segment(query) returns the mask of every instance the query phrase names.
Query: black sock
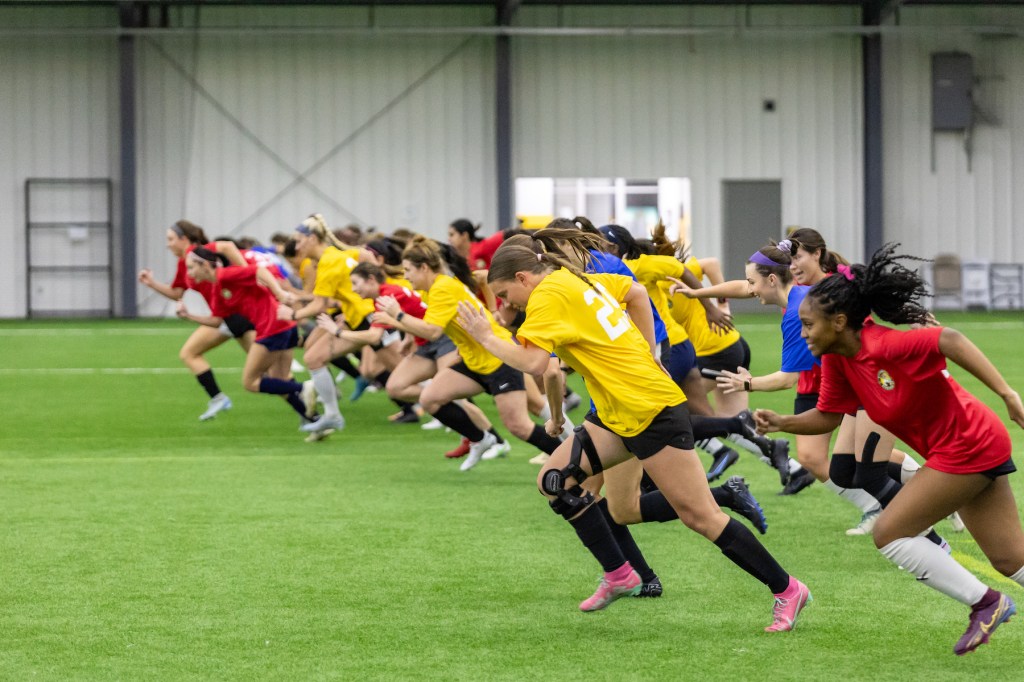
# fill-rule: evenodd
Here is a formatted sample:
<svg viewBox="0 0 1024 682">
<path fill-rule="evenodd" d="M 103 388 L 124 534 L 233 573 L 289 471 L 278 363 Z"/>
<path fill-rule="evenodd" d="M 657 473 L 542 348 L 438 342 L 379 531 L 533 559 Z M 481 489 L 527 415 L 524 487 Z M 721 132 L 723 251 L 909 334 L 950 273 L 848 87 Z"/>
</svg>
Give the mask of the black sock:
<svg viewBox="0 0 1024 682">
<path fill-rule="evenodd" d="M 354 365 L 347 354 L 330 360 L 330 363 L 354 379 L 358 379 L 360 376 L 358 366 Z"/>
<path fill-rule="evenodd" d="M 877 500 L 883 509 L 889 504 L 902 487 L 902 485 L 888 476 L 888 462 L 873 463 L 863 461 L 857 464 L 853 487 L 863 489 Z"/>
<path fill-rule="evenodd" d="M 608 509 L 607 500 L 603 498 L 597 503 L 623 555 L 645 583 L 651 582 L 657 576 L 647 563 L 641 551 L 632 536 L 627 526 L 619 524 L 615 521 Z"/>
<path fill-rule="evenodd" d="M 857 464 L 854 454 L 850 453 L 833 453 L 830 463 L 829 474 L 830 480 L 836 485 L 843 488 L 854 488 Z"/>
<path fill-rule="evenodd" d="M 599 562 L 606 573 L 614 571 L 625 564 L 626 560 L 608 525 L 604 515 L 596 505 L 591 505 L 578 517 L 569 521 L 583 544 Z"/>
<path fill-rule="evenodd" d="M 380 386 L 382 388 L 386 386 L 387 381 L 391 375 L 390 371 L 385 370 L 381 372 L 373 378 L 373 382 Z"/>
<path fill-rule="evenodd" d="M 642 494 L 639 501 L 640 507 L 641 519 L 645 522 L 665 522 L 678 520 L 678 514 L 670 504 L 660 490 L 654 490 L 654 491 Z"/>
<path fill-rule="evenodd" d="M 487 431 L 493 435 L 494 435 L 498 443 L 501 444 L 505 442 L 504 438 L 496 430 L 493 426 Z"/>
<path fill-rule="evenodd" d="M 545 431 L 543 427 L 539 425 L 535 425 L 534 429 L 526 441 L 543 452 L 550 454 L 560 445 L 561 441 L 548 435 Z"/>
<path fill-rule="evenodd" d="M 380 373 L 373 378 L 373 382 L 383 387 L 385 387 L 391 374 L 388 370 Z M 408 413 L 412 411 L 412 403 L 394 398 L 390 398 L 393 403 L 401 409 L 403 413 Z"/>
<path fill-rule="evenodd" d="M 299 393 L 292 393 L 284 394 L 284 398 L 293 409 L 301 416 L 305 419 L 306 407 Z"/>
<path fill-rule="evenodd" d="M 902 484 L 902 471 L 903 473 L 902 463 L 896 463 L 889 461 L 887 467 L 887 472 L 889 477 L 895 481 Z"/>
<path fill-rule="evenodd" d="M 788 588 L 790 576 L 778 563 L 770 553 L 757 539 L 750 530 L 734 519 L 730 520 L 720 535 L 714 542 L 720 549 L 723 554 L 751 575 L 769 587 L 774 594 L 782 593 Z"/>
<path fill-rule="evenodd" d="M 206 391 L 211 398 L 212 398 L 219 394 L 220 390 L 213 374 L 212 369 L 210 369 L 196 376 L 196 378 L 201 385 Z"/>
<path fill-rule="evenodd" d="M 742 425 L 736 417 L 730 418 L 709 417 L 698 415 L 690 414 L 690 420 L 695 440 L 703 440 L 716 437 L 726 437 L 732 433 L 743 434 Z"/>
<path fill-rule="evenodd" d="M 721 486 L 711 488 L 712 495 L 716 503 L 720 508 L 729 509 L 733 509 L 733 497 L 732 493 Z"/>
<path fill-rule="evenodd" d="M 475 425 L 469 417 L 465 410 L 453 402 L 449 402 L 441 406 L 432 416 L 449 428 L 467 438 L 471 442 L 478 442 L 484 438 L 484 432 Z"/>
</svg>

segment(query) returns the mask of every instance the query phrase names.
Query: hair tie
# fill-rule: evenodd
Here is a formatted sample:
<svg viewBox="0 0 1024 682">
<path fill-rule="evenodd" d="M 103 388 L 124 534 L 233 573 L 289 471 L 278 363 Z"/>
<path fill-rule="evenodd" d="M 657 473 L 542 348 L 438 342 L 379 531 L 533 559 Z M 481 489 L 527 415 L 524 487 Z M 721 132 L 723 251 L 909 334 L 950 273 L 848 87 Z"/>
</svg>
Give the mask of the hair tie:
<svg viewBox="0 0 1024 682">
<path fill-rule="evenodd" d="M 791 239 L 784 239 L 777 243 L 777 247 L 782 251 L 787 252 L 791 252 L 793 245 Z"/>
<path fill-rule="evenodd" d="M 849 281 L 853 281 L 855 276 L 850 266 L 843 264 L 838 264 L 837 267 L 837 272 L 845 277 L 845 279 Z"/>
<path fill-rule="evenodd" d="M 543 253 L 536 253 L 538 262 L 540 262 L 542 261 Z"/>
<path fill-rule="evenodd" d="M 186 236 L 183 229 L 175 222 L 169 229 L 175 233 L 179 238 Z"/>
</svg>

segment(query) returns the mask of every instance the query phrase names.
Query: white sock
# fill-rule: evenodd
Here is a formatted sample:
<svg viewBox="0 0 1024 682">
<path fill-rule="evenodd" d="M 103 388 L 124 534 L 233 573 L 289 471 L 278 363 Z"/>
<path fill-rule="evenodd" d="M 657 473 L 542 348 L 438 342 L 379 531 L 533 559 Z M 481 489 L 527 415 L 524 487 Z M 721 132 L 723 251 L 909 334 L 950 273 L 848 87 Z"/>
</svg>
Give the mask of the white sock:
<svg viewBox="0 0 1024 682">
<path fill-rule="evenodd" d="M 726 447 L 718 438 L 709 438 L 697 442 L 697 446 L 709 454 L 713 456 Z"/>
<path fill-rule="evenodd" d="M 802 468 L 798 461 L 790 457 L 789 462 L 789 472 L 791 475 L 794 474 Z"/>
<path fill-rule="evenodd" d="M 915 474 L 921 467 L 913 458 L 907 455 L 901 465 L 901 473 L 900 475 L 902 484 L 906 484 Z"/>
<path fill-rule="evenodd" d="M 324 416 L 329 417 L 340 417 L 340 411 L 338 405 L 338 399 L 336 387 L 329 371 L 325 366 L 310 372 L 312 381 L 320 399 L 324 405 Z"/>
<path fill-rule="evenodd" d="M 541 409 L 537 415 L 545 422 L 551 418 L 551 414 L 550 405 L 545 401 Z"/>
<path fill-rule="evenodd" d="M 835 484 L 830 479 L 825 481 L 823 485 L 828 489 L 860 509 L 864 513 L 874 512 L 880 510 L 880 506 L 877 500 L 862 489 L 853 488 L 849 489 L 843 488 Z"/>
<path fill-rule="evenodd" d="M 760 448 L 754 443 L 741 435 L 733 433 L 727 436 L 728 440 L 738 445 L 744 449 L 765 459 L 765 458 Z"/>
<path fill-rule="evenodd" d="M 966 605 L 971 606 L 979 602 L 989 588 L 942 549 L 924 537 L 898 538 L 879 550 L 882 554 L 901 569 L 910 572 L 922 583 Z"/>
<path fill-rule="evenodd" d="M 562 431 L 560 435 L 560 440 L 565 440 L 572 436 L 575 426 L 571 420 L 568 415 L 564 415 L 564 420 L 563 427 Z"/>
<path fill-rule="evenodd" d="M 1024 567 L 1023 567 L 1015 573 L 1008 577 L 1012 580 L 1023 586 L 1024 586 Z"/>
</svg>

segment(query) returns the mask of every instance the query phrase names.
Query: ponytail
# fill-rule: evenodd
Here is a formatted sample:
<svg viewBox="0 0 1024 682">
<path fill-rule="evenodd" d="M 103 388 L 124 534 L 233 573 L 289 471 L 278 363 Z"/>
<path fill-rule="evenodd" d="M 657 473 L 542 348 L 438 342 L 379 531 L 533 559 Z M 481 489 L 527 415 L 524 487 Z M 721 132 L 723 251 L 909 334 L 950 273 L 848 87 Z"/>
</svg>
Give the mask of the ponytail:
<svg viewBox="0 0 1024 682">
<path fill-rule="evenodd" d="M 850 265 L 849 261 L 837 253 L 829 251 L 821 234 L 816 230 L 809 228 L 798 228 L 790 233 L 788 238 L 781 241 L 780 246 L 792 256 L 796 255 L 798 249 L 802 247 L 807 253 L 819 252 L 819 265 L 822 271 L 829 274 L 837 272 L 838 265 Z"/>
<path fill-rule="evenodd" d="M 187 220 L 182 219 L 174 223 L 170 228 L 176 234 L 180 237 L 185 237 L 192 245 L 200 246 L 209 243 L 204 231 L 201 227 Z"/>
<path fill-rule="evenodd" d="M 579 258 L 579 262 L 585 266 L 590 260 L 589 249 L 598 247 L 599 241 L 595 236 L 578 230 L 554 227 L 548 227 L 531 234 L 515 235 L 506 240 L 494 255 L 488 275 L 488 282 L 513 280 L 516 272 L 530 272 L 536 274 L 561 268 L 565 269 L 581 279 L 589 286 L 593 285 L 581 268 L 570 262 L 570 258 Z"/>
<path fill-rule="evenodd" d="M 821 281 L 808 291 L 808 297 L 814 299 L 829 316 L 839 313 L 847 314 L 847 324 L 854 329 L 861 329 L 866 319 L 873 313 L 883 320 L 895 324 L 925 323 L 929 317 L 928 312 L 921 303 L 922 299 L 929 295 L 920 276 L 900 263 L 901 259 L 926 263 L 926 259 L 903 255 L 894 255 L 898 244 L 890 242 L 877 251 L 867 265 L 857 264 L 848 266 L 840 263 L 836 274 Z"/>
<path fill-rule="evenodd" d="M 295 230 L 302 234 L 315 236 L 321 244 L 332 246 L 341 249 L 345 249 L 347 245 L 340 241 L 332 232 L 326 223 L 322 215 L 317 213 L 309 215 Z"/>
</svg>

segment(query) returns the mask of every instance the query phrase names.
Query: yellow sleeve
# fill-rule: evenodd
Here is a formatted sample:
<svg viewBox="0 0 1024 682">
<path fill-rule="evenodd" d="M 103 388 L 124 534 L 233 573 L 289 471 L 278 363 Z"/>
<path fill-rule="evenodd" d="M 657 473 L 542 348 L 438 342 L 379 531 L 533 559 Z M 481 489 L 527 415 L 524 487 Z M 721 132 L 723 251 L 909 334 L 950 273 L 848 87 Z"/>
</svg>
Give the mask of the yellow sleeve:
<svg viewBox="0 0 1024 682">
<path fill-rule="evenodd" d="M 651 272 L 655 273 L 662 279 L 669 277 L 681 278 L 686 270 L 685 266 L 675 258 L 671 256 L 648 256 L 648 266 Z"/>
<path fill-rule="evenodd" d="M 698 260 L 691 256 L 684 265 L 699 281 L 702 281 L 705 276 Z"/>
<path fill-rule="evenodd" d="M 620 303 L 624 305 L 626 296 L 634 281 L 633 279 L 622 275 L 612 274 L 588 274 L 587 277 L 592 281 L 601 284 L 608 292 L 614 298 Z"/>
<path fill-rule="evenodd" d="M 342 267 L 342 260 L 325 250 L 317 266 L 315 286 L 313 291 L 314 295 L 330 298 L 334 298 L 344 278 L 345 273 Z"/>
<path fill-rule="evenodd" d="M 435 286 L 430 289 L 428 308 L 423 318 L 424 322 L 435 325 L 444 329 L 456 317 L 458 300 L 451 289 L 445 286 Z"/>
<path fill-rule="evenodd" d="M 575 326 L 570 323 L 565 295 L 551 289 L 540 291 L 536 291 L 531 295 L 526 312 L 526 319 L 517 332 L 517 338 L 536 346 L 551 354 L 555 348 L 579 341 L 579 335 Z"/>
</svg>

